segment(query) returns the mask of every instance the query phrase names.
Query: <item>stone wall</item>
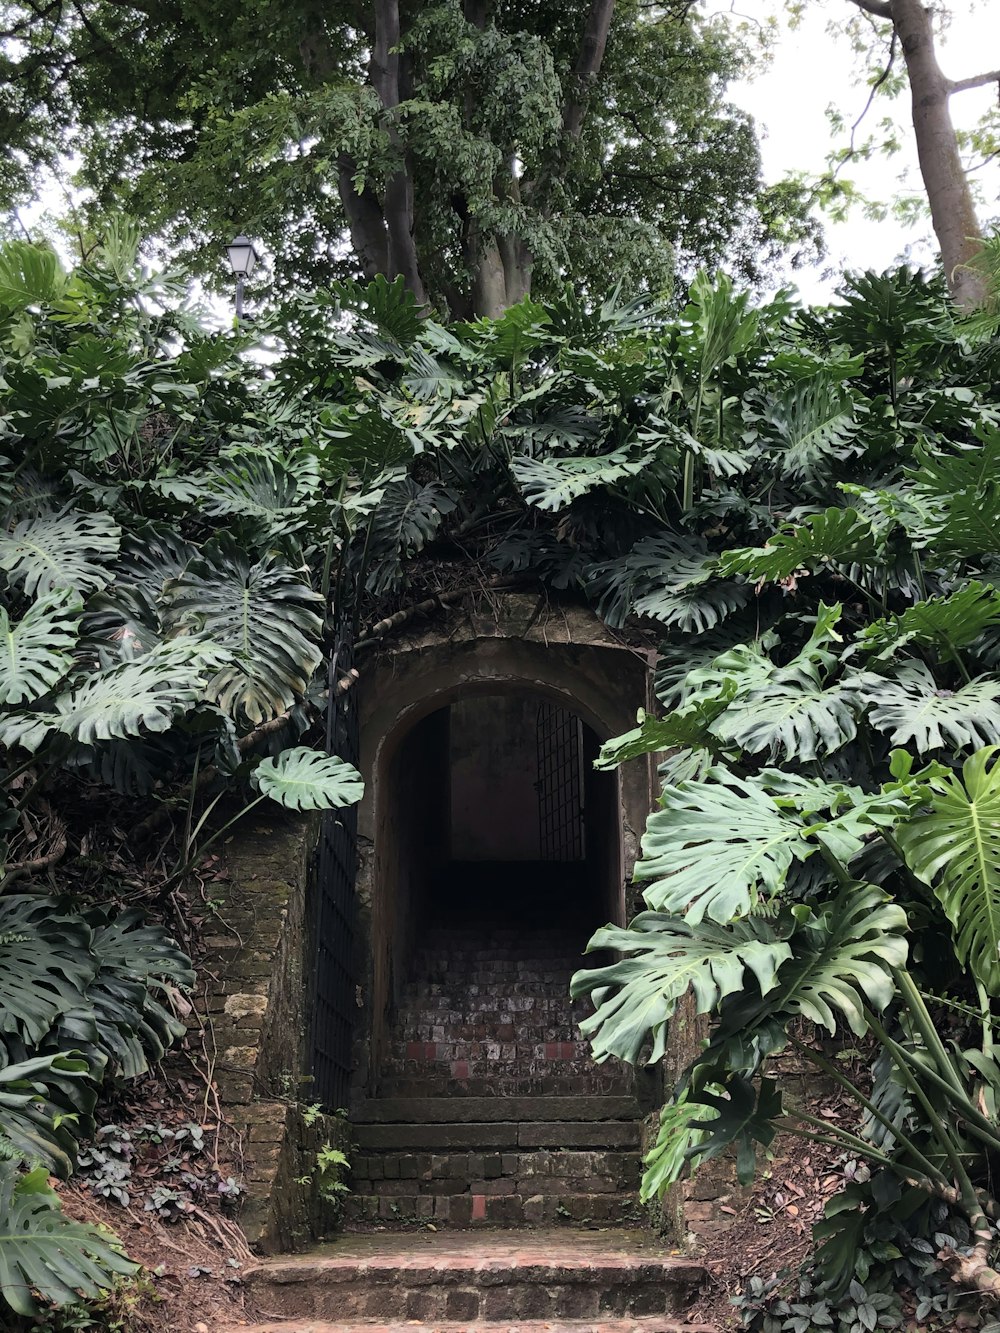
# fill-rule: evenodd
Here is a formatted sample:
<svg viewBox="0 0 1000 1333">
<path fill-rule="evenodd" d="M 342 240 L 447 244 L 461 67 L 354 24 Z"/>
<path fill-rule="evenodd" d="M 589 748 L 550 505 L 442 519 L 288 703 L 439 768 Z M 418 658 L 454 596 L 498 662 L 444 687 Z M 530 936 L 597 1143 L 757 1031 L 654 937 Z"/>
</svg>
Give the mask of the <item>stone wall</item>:
<svg viewBox="0 0 1000 1333">
<path fill-rule="evenodd" d="M 287 816 L 275 807 L 264 818 L 258 809 L 226 844 L 224 876 L 212 883 L 218 913 L 204 942 L 206 953 L 200 964 L 196 1022 L 213 1068 L 214 1082 L 226 1121 L 238 1136 L 246 1192 L 240 1219 L 251 1245 L 264 1254 L 296 1249 L 323 1233 L 337 1218 L 320 1196 L 314 1168 L 317 1150 L 327 1143 L 347 1151 L 350 1130 L 342 1118 L 310 1113 L 311 1094 L 302 1072 L 307 1068 L 309 942 L 306 913 L 306 893 L 318 821 Z"/>
</svg>

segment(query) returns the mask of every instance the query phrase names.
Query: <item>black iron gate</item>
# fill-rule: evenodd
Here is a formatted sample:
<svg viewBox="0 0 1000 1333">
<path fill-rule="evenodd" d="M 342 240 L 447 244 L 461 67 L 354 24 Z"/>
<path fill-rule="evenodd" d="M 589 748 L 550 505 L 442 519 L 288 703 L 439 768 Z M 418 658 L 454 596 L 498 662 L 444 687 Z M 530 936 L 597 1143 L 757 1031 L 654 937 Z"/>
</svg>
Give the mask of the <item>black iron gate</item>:
<svg viewBox="0 0 1000 1333">
<path fill-rule="evenodd" d="M 537 742 L 537 783 L 539 815 L 540 859 L 547 861 L 569 862 L 583 860 L 585 856 L 584 790 L 582 724 L 578 717 L 556 704 L 545 702 L 538 707 L 536 730 Z"/>
<path fill-rule="evenodd" d="M 347 1106 L 352 1059 L 353 1024 L 357 1009 L 357 983 L 354 971 L 355 889 L 357 866 L 357 805 L 324 813 L 311 881 L 311 914 L 315 961 L 312 1004 L 312 1097 L 330 1111 Z M 338 683 L 346 678 L 353 664 L 352 637 L 346 629 L 339 633 L 328 666 L 329 697 L 325 743 L 326 751 L 357 766 L 359 758 L 358 718 L 354 690 L 338 690 Z"/>
</svg>

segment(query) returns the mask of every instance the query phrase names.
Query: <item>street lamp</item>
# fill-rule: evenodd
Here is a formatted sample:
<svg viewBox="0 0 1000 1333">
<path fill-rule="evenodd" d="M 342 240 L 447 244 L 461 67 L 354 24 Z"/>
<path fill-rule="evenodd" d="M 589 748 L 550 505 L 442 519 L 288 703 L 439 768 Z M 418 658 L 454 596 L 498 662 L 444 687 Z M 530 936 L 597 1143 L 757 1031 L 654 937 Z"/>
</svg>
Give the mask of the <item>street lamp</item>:
<svg viewBox="0 0 1000 1333">
<path fill-rule="evenodd" d="M 260 258 L 251 241 L 245 236 L 241 234 L 226 247 L 232 271 L 237 280 L 236 291 L 236 318 L 238 323 L 243 317 L 244 280 L 251 276 Z"/>
</svg>

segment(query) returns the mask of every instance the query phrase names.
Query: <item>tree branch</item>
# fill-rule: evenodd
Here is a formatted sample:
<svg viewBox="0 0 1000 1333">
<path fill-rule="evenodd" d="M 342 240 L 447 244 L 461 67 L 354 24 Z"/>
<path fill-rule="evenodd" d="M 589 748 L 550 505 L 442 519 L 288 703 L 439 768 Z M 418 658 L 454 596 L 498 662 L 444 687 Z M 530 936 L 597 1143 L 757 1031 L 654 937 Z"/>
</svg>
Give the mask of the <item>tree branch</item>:
<svg viewBox="0 0 1000 1333">
<path fill-rule="evenodd" d="M 872 15 L 882 19 L 893 21 L 893 16 L 890 4 L 883 0 L 851 0 L 857 7 Z"/>
<path fill-rule="evenodd" d="M 973 89 L 995 83 L 1000 84 L 1000 70 L 994 70 L 986 73 L 959 80 L 949 81 L 949 92 L 954 93 Z"/>
</svg>

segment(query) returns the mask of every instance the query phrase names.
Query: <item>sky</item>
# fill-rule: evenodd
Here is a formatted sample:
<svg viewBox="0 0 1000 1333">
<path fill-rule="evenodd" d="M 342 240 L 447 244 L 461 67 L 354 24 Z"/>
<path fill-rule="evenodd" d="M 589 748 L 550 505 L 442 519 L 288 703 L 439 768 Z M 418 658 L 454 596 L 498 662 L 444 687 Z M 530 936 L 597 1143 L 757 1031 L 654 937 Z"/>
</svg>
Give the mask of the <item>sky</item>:
<svg viewBox="0 0 1000 1333">
<path fill-rule="evenodd" d="M 850 126 L 864 107 L 869 88 L 851 84 L 857 73 L 857 61 L 846 40 L 830 38 L 827 23 L 848 9 L 849 0 L 807 0 L 803 20 L 794 32 L 785 23 L 776 44 L 771 67 L 750 82 L 743 82 L 730 89 L 734 101 L 753 115 L 758 125 L 766 178 L 774 182 L 792 170 L 820 171 L 832 142 L 825 109 L 834 102 Z M 827 300 L 837 285 L 837 271 L 845 269 L 883 269 L 905 255 L 914 263 L 931 261 L 935 250 L 928 216 L 914 227 L 906 227 L 894 216 L 882 222 L 868 220 L 856 209 L 845 223 L 824 222 L 829 256 L 818 269 L 794 273 L 793 279 L 805 300 Z M 961 78 L 1000 67 L 1000 0 L 952 0 L 952 22 L 939 48 L 939 61 L 948 77 Z M 907 91 L 894 100 L 879 97 L 868 116 L 873 128 L 888 113 L 899 123 L 902 151 L 897 155 L 851 166 L 847 173 L 868 195 L 885 200 L 897 193 L 923 195 L 909 115 L 909 95 Z M 956 127 L 972 126 L 984 111 L 997 104 L 997 86 L 956 94 L 950 103 Z M 982 200 L 980 220 L 1000 217 L 1000 164 L 994 163 L 977 173 Z M 733 9 L 760 19 L 773 6 L 758 0 L 733 0 Z"/>
</svg>

